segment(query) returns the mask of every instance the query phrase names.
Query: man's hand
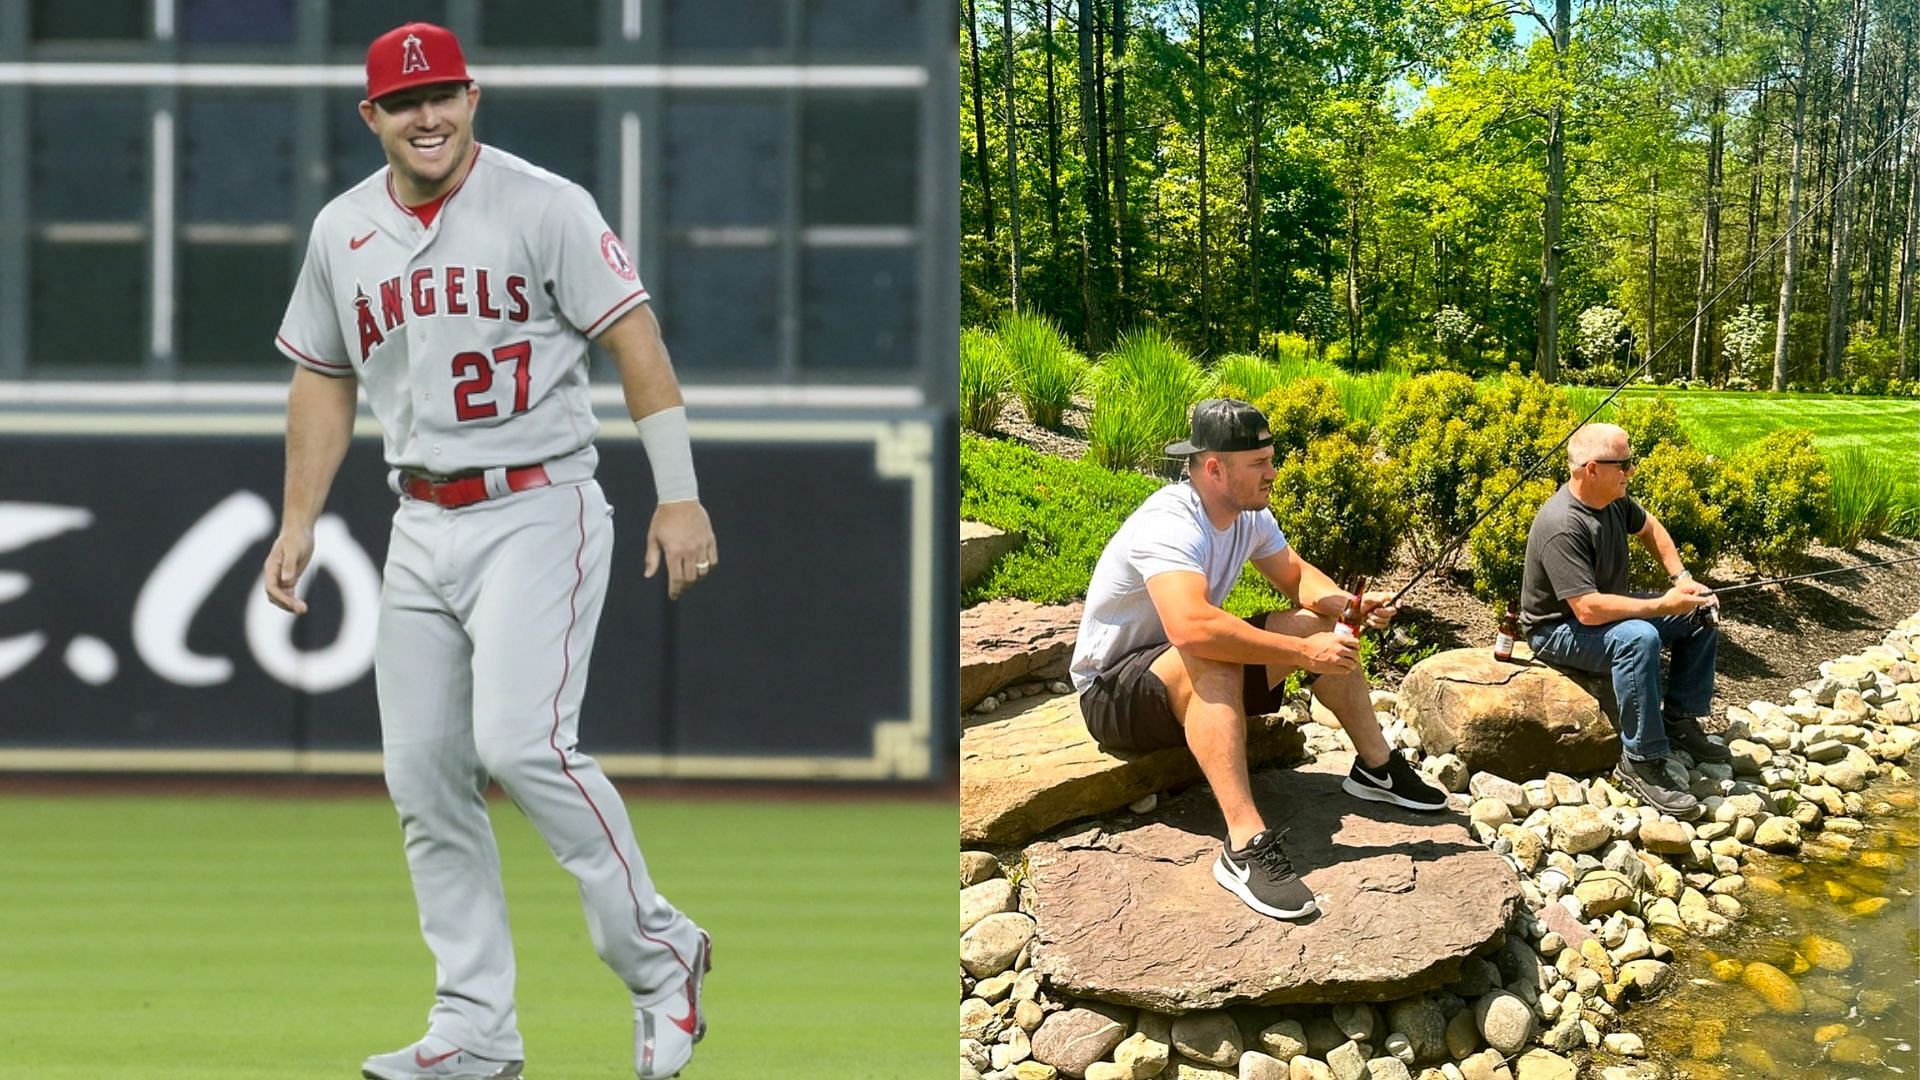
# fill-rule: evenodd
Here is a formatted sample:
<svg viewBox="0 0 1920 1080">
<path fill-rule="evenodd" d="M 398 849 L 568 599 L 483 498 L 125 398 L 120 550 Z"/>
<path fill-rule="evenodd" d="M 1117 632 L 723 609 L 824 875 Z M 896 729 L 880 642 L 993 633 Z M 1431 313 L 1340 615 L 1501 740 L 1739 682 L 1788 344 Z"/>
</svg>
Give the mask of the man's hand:
<svg viewBox="0 0 1920 1080">
<path fill-rule="evenodd" d="M 1330 631 L 1314 634 L 1302 639 L 1301 653 L 1305 661 L 1306 670 L 1318 674 L 1339 674 L 1353 671 L 1357 666 L 1357 643 L 1343 638 Z"/>
<path fill-rule="evenodd" d="M 1387 607 L 1387 602 L 1392 599 L 1393 594 L 1388 591 L 1367 591 L 1362 595 L 1360 609 L 1365 621 L 1365 628 L 1377 630 L 1384 629 L 1398 613 L 1397 607 Z"/>
<path fill-rule="evenodd" d="M 270 601 L 276 606 L 297 615 L 306 613 L 308 605 L 294 593 L 297 583 L 312 557 L 314 549 L 314 535 L 312 529 L 290 530 L 283 528 L 269 552 L 263 570 L 265 590 Z"/>
<path fill-rule="evenodd" d="M 702 577 L 718 565 L 717 545 L 707 512 L 696 499 L 659 504 L 652 520 L 646 543 L 645 577 L 653 578 L 663 561 L 669 572 L 669 599 L 676 599 Z"/>
<path fill-rule="evenodd" d="M 1682 615 L 1713 602 L 1712 590 L 1689 578 L 1684 580 L 1670 588 L 1659 600 L 1659 609 L 1661 614 L 1670 615 Z"/>
</svg>

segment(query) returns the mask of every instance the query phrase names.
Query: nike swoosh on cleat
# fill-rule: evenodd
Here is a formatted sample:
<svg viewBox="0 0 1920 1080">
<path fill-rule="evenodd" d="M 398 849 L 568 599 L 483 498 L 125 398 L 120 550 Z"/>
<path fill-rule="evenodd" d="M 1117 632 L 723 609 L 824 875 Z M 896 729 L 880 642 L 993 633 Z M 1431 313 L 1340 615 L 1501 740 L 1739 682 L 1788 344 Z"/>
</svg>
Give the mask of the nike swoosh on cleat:
<svg viewBox="0 0 1920 1080">
<path fill-rule="evenodd" d="M 357 251 L 377 233 L 377 229 L 359 237 L 350 239 L 350 249 Z"/>
<path fill-rule="evenodd" d="M 688 997 L 688 1013 L 683 1017 L 668 1017 L 669 1021 L 685 1033 L 691 1036 L 695 1031 L 697 1010 L 693 1000 L 692 978 L 690 975 L 686 989 Z"/>
<path fill-rule="evenodd" d="M 432 1058 L 426 1058 L 421 1050 L 416 1049 L 414 1058 L 416 1066 L 423 1068 L 429 1068 L 457 1055 L 462 1052 L 461 1048 L 456 1048 L 446 1053 Z"/>
</svg>

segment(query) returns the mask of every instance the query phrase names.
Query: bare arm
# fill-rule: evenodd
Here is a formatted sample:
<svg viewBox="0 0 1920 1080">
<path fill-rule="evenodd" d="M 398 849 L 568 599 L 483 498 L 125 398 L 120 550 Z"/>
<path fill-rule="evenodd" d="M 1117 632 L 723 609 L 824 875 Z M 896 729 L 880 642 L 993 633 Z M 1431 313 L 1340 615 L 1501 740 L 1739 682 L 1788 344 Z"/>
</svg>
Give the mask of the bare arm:
<svg viewBox="0 0 1920 1080">
<path fill-rule="evenodd" d="M 1686 571 L 1675 544 L 1666 528 L 1651 512 L 1647 512 L 1645 524 L 1635 537 L 1659 562 L 1671 579 Z"/>
<path fill-rule="evenodd" d="M 1198 572 L 1178 571 L 1156 574 L 1145 583 L 1171 643 L 1178 650 L 1211 660 L 1247 664 L 1280 664 L 1322 672 L 1343 672 L 1353 668 L 1355 651 L 1351 644 L 1337 640 L 1331 633 L 1299 638 L 1258 629 L 1211 603 L 1206 595 L 1206 578 Z"/>
<path fill-rule="evenodd" d="M 618 370 L 629 415 L 638 422 L 684 403 L 657 321 L 648 304 L 642 303 L 608 326 L 596 340 L 611 355 Z M 653 516 L 647 537 L 645 575 L 651 579 L 664 561 L 668 571 L 669 598 L 676 598 L 718 563 L 717 544 L 708 514 L 697 498 L 660 503 Z"/>
<path fill-rule="evenodd" d="M 1630 618 L 1648 619 L 1660 616 L 1685 614 L 1711 601 L 1711 590 L 1687 577 L 1659 597 L 1643 598 L 1597 592 L 1566 598 L 1576 618 L 1584 625 L 1599 625 Z M 1685 569 L 1670 534 L 1650 511 L 1641 530 L 1633 536 L 1661 563 L 1670 576 L 1681 574 Z"/>
<path fill-rule="evenodd" d="M 351 440 L 358 390 L 357 379 L 325 376 L 304 367 L 297 367 L 288 394 L 285 477 L 281 529 L 267 557 L 263 575 L 268 598 L 277 606 L 300 615 L 308 606 L 294 594 L 295 586 L 313 554 L 313 529 Z"/>
</svg>

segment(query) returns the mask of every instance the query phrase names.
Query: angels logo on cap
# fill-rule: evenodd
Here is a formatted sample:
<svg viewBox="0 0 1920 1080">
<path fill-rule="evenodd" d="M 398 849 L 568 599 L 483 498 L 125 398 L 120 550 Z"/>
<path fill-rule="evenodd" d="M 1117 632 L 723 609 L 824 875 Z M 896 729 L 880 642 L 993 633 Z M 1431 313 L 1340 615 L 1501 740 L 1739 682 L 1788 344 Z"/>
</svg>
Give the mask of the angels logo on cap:
<svg viewBox="0 0 1920 1080">
<path fill-rule="evenodd" d="M 417 72 L 431 70 L 427 61 L 421 48 L 420 38 L 411 33 L 403 40 L 403 54 L 401 74 L 405 75 Z"/>
</svg>

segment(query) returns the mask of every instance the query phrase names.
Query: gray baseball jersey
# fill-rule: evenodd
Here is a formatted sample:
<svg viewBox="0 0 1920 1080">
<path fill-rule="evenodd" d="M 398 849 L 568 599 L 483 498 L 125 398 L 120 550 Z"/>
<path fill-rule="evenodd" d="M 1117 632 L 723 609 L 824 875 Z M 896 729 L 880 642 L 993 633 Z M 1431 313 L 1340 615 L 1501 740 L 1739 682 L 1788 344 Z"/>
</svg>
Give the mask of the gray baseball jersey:
<svg viewBox="0 0 1920 1080">
<path fill-rule="evenodd" d="M 649 297 L 625 251 L 584 188 L 496 148 L 482 145 L 465 180 L 449 193 L 429 227 L 398 201 L 385 168 L 332 200 L 315 219 L 305 261 L 275 343 L 289 359 L 324 375 L 359 378 L 383 431 L 388 464 L 442 474 L 547 461 L 590 447 L 596 424 L 588 396 L 587 340 Z"/>
</svg>

